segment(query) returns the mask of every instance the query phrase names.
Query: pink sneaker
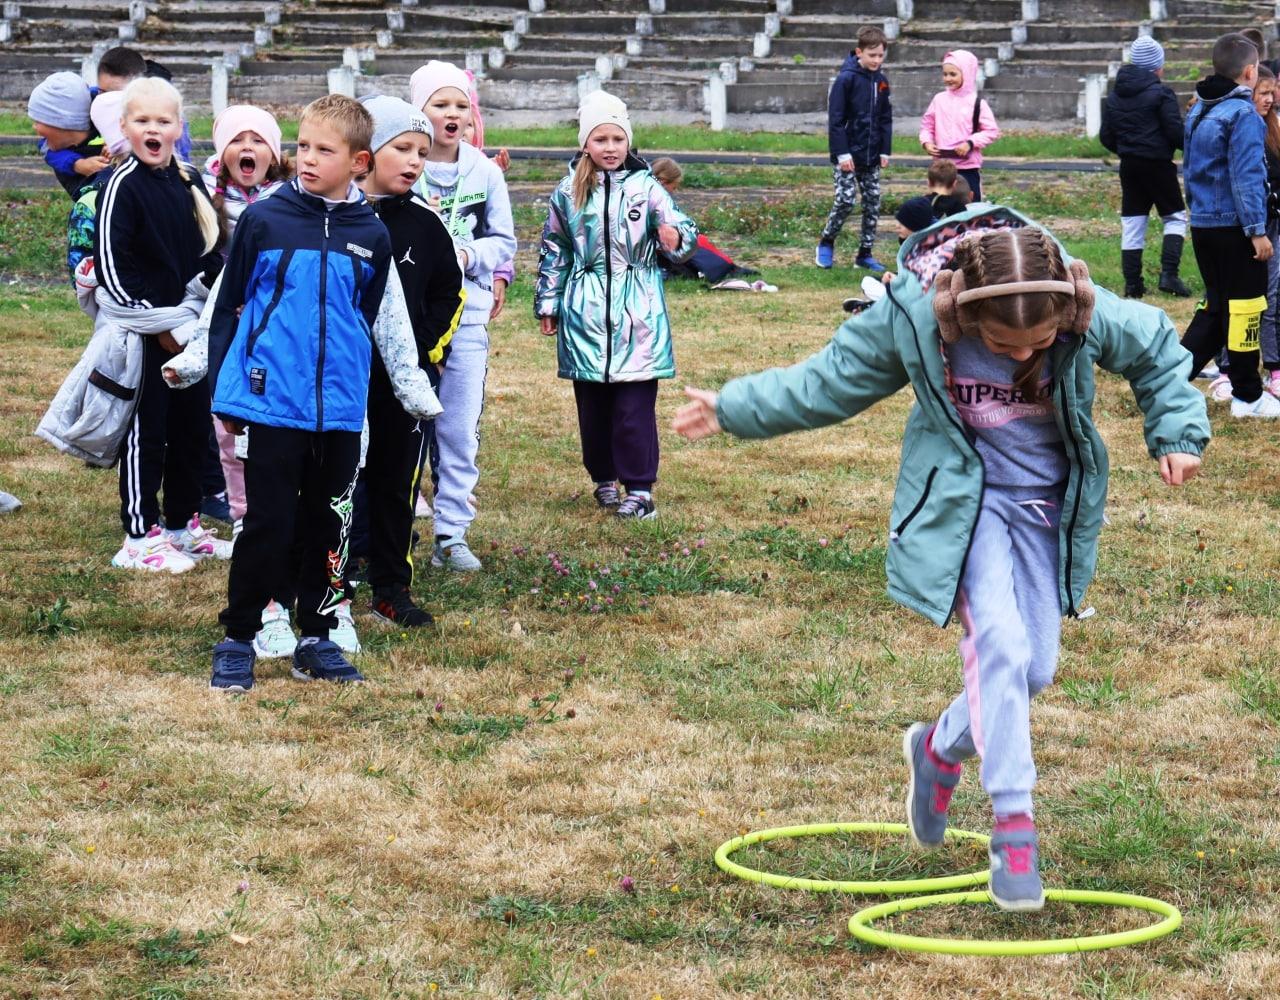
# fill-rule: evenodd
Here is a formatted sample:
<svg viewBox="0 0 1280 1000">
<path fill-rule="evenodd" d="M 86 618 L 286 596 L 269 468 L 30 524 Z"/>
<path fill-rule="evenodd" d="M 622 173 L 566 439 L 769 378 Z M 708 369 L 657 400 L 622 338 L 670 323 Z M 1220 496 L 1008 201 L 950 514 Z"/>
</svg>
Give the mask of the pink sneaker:
<svg viewBox="0 0 1280 1000">
<path fill-rule="evenodd" d="M 1265 390 L 1275 396 L 1280 397 L 1280 370 L 1276 370 L 1267 372 L 1267 377 L 1264 383 Z"/>
<path fill-rule="evenodd" d="M 1229 377 L 1225 374 L 1220 374 L 1210 382 L 1208 393 L 1210 398 L 1216 401 L 1229 401 L 1232 397 L 1232 389 Z"/>
<path fill-rule="evenodd" d="M 169 536 L 158 526 L 153 526 L 147 534 L 139 539 L 125 538 L 121 548 L 112 559 L 112 566 L 117 568 L 136 569 L 153 572 L 181 573 L 193 568 L 195 563 L 192 558 L 175 548 Z"/>
<path fill-rule="evenodd" d="M 194 515 L 183 530 L 170 534 L 173 546 L 195 562 L 210 558 L 222 560 L 230 560 L 235 542 L 216 538 L 216 529 L 203 529 L 198 515 Z"/>
</svg>

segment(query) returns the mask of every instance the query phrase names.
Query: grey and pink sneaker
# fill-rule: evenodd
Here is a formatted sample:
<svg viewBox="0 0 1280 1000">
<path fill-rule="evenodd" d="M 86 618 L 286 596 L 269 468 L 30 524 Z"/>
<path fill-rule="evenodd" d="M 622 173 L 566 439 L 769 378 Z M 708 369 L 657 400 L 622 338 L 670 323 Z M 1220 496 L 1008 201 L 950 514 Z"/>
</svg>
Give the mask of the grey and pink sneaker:
<svg viewBox="0 0 1280 1000">
<path fill-rule="evenodd" d="M 1044 907 L 1045 895 L 1039 871 L 1038 837 L 1034 823 L 1029 816 L 1020 816 L 998 822 L 989 845 L 990 873 L 989 893 L 994 903 L 1003 910 L 1014 912 L 1038 911 Z"/>
<path fill-rule="evenodd" d="M 207 529 L 202 526 L 199 514 L 195 514 L 187 524 L 184 529 L 170 533 L 171 543 L 180 551 L 196 562 L 206 559 L 229 560 L 232 556 L 234 541 L 218 539 L 216 529 Z"/>
<path fill-rule="evenodd" d="M 136 539 L 126 536 L 120 549 L 112 559 L 112 567 L 157 572 L 182 573 L 194 568 L 195 561 L 175 546 L 168 534 L 158 526 L 153 526 L 145 536 Z"/>
<path fill-rule="evenodd" d="M 908 729 L 903 740 L 903 751 L 909 770 L 909 781 L 906 800 L 907 821 L 912 840 L 918 845 L 924 847 L 938 846 L 943 842 L 947 825 L 947 813 L 952 795 L 960 780 L 963 765 L 946 763 L 931 750 L 930 741 L 934 726 L 918 721 Z"/>
</svg>

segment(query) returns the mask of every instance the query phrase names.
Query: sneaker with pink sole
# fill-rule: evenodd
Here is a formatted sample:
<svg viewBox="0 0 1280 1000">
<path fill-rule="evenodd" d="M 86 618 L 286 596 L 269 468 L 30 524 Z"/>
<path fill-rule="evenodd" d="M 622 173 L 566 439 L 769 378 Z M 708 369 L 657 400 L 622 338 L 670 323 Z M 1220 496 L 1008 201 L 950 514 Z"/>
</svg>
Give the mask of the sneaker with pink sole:
<svg viewBox="0 0 1280 1000">
<path fill-rule="evenodd" d="M 1269 371 L 1264 382 L 1264 387 L 1266 391 L 1275 396 L 1280 397 L 1280 369 L 1273 371 Z"/>
<path fill-rule="evenodd" d="M 126 536 L 122 545 L 111 561 L 112 567 L 157 572 L 182 573 L 193 568 L 196 562 L 189 556 L 175 547 L 169 535 L 157 525 L 152 527 L 145 536 L 136 539 Z"/>
<path fill-rule="evenodd" d="M 1224 374 L 1218 374 L 1210 383 L 1208 390 L 1208 394 L 1210 398 L 1216 401 L 1225 402 L 1232 399 L 1232 386 L 1228 375 Z"/>
<path fill-rule="evenodd" d="M 198 513 L 187 524 L 184 529 L 171 533 L 171 539 L 175 547 L 195 561 L 207 559 L 230 560 L 235 542 L 230 540 L 218 539 L 216 529 L 207 529 L 202 527 Z"/>
</svg>

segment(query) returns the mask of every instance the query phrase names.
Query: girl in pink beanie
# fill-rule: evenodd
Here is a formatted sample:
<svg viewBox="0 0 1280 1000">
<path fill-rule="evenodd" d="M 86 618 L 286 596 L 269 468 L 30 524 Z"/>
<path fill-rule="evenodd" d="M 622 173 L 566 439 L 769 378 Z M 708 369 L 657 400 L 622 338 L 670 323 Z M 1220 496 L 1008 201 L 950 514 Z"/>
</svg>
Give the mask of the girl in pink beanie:
<svg viewBox="0 0 1280 1000">
<path fill-rule="evenodd" d="M 206 162 L 204 179 L 228 238 L 245 207 L 259 198 L 267 196 L 292 177 L 293 167 L 281 147 L 281 130 L 275 118 L 266 110 L 250 105 L 234 105 L 226 108 L 213 123 L 214 155 Z"/>
</svg>

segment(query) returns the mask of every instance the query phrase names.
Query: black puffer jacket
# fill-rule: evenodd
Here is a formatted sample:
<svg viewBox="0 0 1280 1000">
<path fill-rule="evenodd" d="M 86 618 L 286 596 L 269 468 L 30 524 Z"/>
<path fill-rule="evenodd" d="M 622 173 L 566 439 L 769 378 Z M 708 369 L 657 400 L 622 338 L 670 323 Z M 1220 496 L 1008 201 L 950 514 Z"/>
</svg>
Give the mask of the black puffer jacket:
<svg viewBox="0 0 1280 1000">
<path fill-rule="evenodd" d="M 1103 146 L 1123 157 L 1135 157 L 1159 160 L 1172 160 L 1174 151 L 1183 147 L 1183 121 L 1174 92 L 1151 71 L 1126 64 L 1119 71 L 1113 89 L 1103 106 L 1100 139 Z"/>
</svg>

